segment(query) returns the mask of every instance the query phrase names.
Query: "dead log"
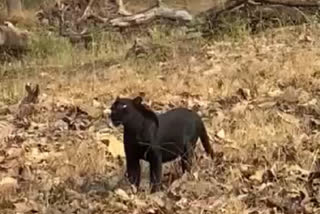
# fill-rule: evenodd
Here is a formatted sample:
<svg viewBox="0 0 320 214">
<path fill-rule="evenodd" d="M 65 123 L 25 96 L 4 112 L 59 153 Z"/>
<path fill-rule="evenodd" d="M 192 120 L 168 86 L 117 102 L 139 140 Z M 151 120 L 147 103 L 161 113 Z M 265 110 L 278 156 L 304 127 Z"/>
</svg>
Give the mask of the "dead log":
<svg viewBox="0 0 320 214">
<path fill-rule="evenodd" d="M 125 16 L 111 19 L 107 19 L 100 16 L 92 13 L 91 8 L 94 0 L 90 0 L 90 1 L 82 16 L 78 21 L 79 22 L 90 16 L 95 18 L 103 22 L 110 22 L 111 25 L 115 27 L 123 27 L 142 24 L 147 23 L 157 18 L 165 18 L 170 19 L 187 21 L 191 21 L 193 17 L 190 13 L 184 10 L 177 10 L 167 7 L 162 4 L 160 0 L 158 0 L 157 5 L 153 7 L 141 12 L 136 14 L 132 14 L 128 11 L 125 8 L 122 0 L 115 0 L 118 8 L 118 13 Z"/>
<path fill-rule="evenodd" d="M 0 27 L 0 46 L 17 47 L 24 47 L 26 46 L 29 33 L 26 31 L 21 30 L 17 28 L 10 22 L 5 22 L 3 26 L 2 24 Z"/>
<path fill-rule="evenodd" d="M 191 21 L 193 18 L 191 14 L 184 10 L 177 10 L 163 6 L 156 6 L 144 12 L 143 12 L 129 16 L 116 18 L 111 20 L 110 21 L 111 25 L 114 26 L 119 27 L 123 27 L 137 25 L 147 23 L 157 18 L 162 18 L 178 20 L 187 21 Z"/>
<path fill-rule="evenodd" d="M 241 6 L 248 5 L 253 5 L 258 6 L 258 5 L 262 6 L 262 4 L 267 5 L 280 5 L 290 7 L 311 7 L 318 8 L 320 5 L 320 0 L 227 0 L 227 1 L 212 8 L 198 15 L 200 16 L 207 15 L 216 17 L 220 14 L 224 12 L 230 11 Z"/>
<path fill-rule="evenodd" d="M 27 48 L 28 44 L 29 33 L 26 31 L 21 30 L 17 28 L 10 22 L 5 22 L 5 24 L 4 25 L 0 25 L 0 48 L 1 52 L 9 55 L 13 55 L 14 57 L 18 57 L 20 56 L 27 51 L 28 47 Z"/>
<path fill-rule="evenodd" d="M 316 7 L 320 6 L 320 1 L 318 0 L 255 0 L 255 2 L 258 2 L 268 4 L 275 4 L 292 7 Z"/>
<path fill-rule="evenodd" d="M 226 11 L 229 11 L 244 4 L 248 2 L 248 0 L 227 0 L 226 2 L 222 4 L 218 4 L 218 5 L 203 12 L 198 15 L 198 17 L 208 16 L 212 18 L 214 18 L 218 16 L 222 13 Z"/>
<path fill-rule="evenodd" d="M 274 28 L 293 25 L 298 25 L 310 22 L 309 16 L 317 15 L 320 4 L 320 0 L 227 0 L 226 2 L 218 4 L 212 8 L 199 14 L 196 18 L 203 19 L 203 35 L 211 35 L 215 32 L 227 32 L 230 30 L 226 24 L 226 22 L 230 22 L 241 19 L 245 21 L 247 26 L 251 33 L 257 33 L 263 31 L 268 28 Z"/>
</svg>

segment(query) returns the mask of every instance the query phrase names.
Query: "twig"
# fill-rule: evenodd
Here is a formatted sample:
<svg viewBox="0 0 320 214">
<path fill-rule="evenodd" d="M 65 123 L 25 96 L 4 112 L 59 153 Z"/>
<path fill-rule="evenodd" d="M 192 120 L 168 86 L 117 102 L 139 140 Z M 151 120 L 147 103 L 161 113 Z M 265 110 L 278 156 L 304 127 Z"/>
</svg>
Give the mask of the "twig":
<svg viewBox="0 0 320 214">
<path fill-rule="evenodd" d="M 157 5 L 159 8 L 162 4 L 162 0 L 157 0 Z"/>
<path fill-rule="evenodd" d="M 90 17 L 91 17 L 98 21 L 102 23 L 105 23 L 109 21 L 109 18 L 105 18 L 100 16 L 96 14 L 91 14 Z"/>
<path fill-rule="evenodd" d="M 77 23 L 79 23 L 85 19 L 89 16 L 91 12 L 90 12 L 92 4 L 93 4 L 95 0 L 90 0 L 90 1 L 87 6 L 85 10 L 84 11 L 83 15 L 77 20 Z"/>
<path fill-rule="evenodd" d="M 118 13 L 121 15 L 127 16 L 132 15 L 132 13 L 125 9 L 123 2 L 123 0 L 117 0 L 116 2 L 118 5 Z"/>
</svg>

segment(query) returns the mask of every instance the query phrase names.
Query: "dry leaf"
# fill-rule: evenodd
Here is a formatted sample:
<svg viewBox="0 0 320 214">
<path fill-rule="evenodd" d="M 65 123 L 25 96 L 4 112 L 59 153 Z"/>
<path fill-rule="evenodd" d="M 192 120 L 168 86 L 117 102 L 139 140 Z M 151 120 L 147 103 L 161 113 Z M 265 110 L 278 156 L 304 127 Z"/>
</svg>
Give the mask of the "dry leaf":
<svg viewBox="0 0 320 214">
<path fill-rule="evenodd" d="M 280 117 L 280 118 L 289 123 L 293 124 L 297 126 L 299 125 L 300 120 L 294 116 L 293 115 L 281 112 L 277 112 Z"/>
<path fill-rule="evenodd" d="M 239 91 L 238 89 L 237 94 L 239 94 L 243 99 L 247 100 L 251 99 L 252 96 L 251 93 L 250 89 L 244 88 L 239 88 Z"/>
<path fill-rule="evenodd" d="M 149 208 L 147 211 L 148 214 L 155 214 L 156 212 L 157 211 L 153 208 Z"/>
<path fill-rule="evenodd" d="M 221 130 L 217 133 L 217 137 L 221 138 L 219 139 L 224 139 L 225 137 L 225 133 L 223 129 Z"/>
<path fill-rule="evenodd" d="M 0 121 L 0 143 L 6 139 L 8 137 L 14 132 L 15 128 L 12 124 L 6 121 Z"/>
<path fill-rule="evenodd" d="M 9 159 L 7 160 L 17 158 L 21 156 L 23 154 L 23 150 L 20 148 L 9 148 L 6 153 L 7 155 L 7 157 L 5 158 Z"/>
<path fill-rule="evenodd" d="M 97 139 L 101 141 L 102 142 L 107 145 L 107 149 L 109 153 L 110 152 L 113 157 L 119 157 L 117 156 L 124 157 L 125 157 L 124 148 L 123 143 L 121 142 L 114 136 L 109 133 L 104 133 L 101 131 L 97 133 Z"/>
<path fill-rule="evenodd" d="M 239 115 L 244 114 L 248 106 L 248 103 L 246 102 L 240 102 L 242 103 L 237 103 L 237 104 L 233 106 L 230 112 L 236 115 Z"/>
<path fill-rule="evenodd" d="M 199 179 L 199 173 L 198 172 L 194 172 L 193 175 L 194 179 L 198 181 Z"/>
<path fill-rule="evenodd" d="M 188 205 L 189 203 L 187 198 L 181 198 L 180 200 L 176 202 L 176 206 L 177 206 L 181 209 L 185 209 Z"/>
<path fill-rule="evenodd" d="M 278 89 L 277 90 L 271 91 L 268 92 L 268 96 L 273 97 L 278 97 L 282 95 L 283 93 L 284 92 Z"/>
<path fill-rule="evenodd" d="M 260 184 L 263 180 L 263 177 L 265 170 L 259 170 L 255 172 L 255 174 L 249 177 L 250 180 L 254 180 L 259 182 Z"/>
<path fill-rule="evenodd" d="M 94 105 L 88 105 L 84 104 L 80 105 L 80 109 L 81 109 L 89 115 L 94 118 L 97 118 L 101 116 L 103 112 L 103 111 L 96 106 L 97 105 L 98 105 L 96 100 L 94 103 Z"/>
<path fill-rule="evenodd" d="M 161 192 L 157 192 L 152 194 L 147 198 L 150 200 L 154 203 L 156 204 L 160 207 L 164 207 L 165 205 L 165 203 L 163 199 L 164 195 Z"/>
<path fill-rule="evenodd" d="M 118 202 L 112 202 L 111 204 L 110 202 L 111 207 L 113 207 L 117 209 L 126 210 L 128 210 L 128 206 L 125 205 L 125 204 Z"/>
<path fill-rule="evenodd" d="M 98 108 L 102 107 L 102 103 L 97 100 L 98 99 L 93 99 L 92 103 L 93 107 Z"/>
<path fill-rule="evenodd" d="M 115 194 L 119 196 L 122 200 L 127 201 L 131 199 L 126 192 L 122 189 L 116 189 L 115 192 Z"/>
<path fill-rule="evenodd" d="M 135 198 L 133 202 L 136 206 L 140 208 L 144 208 L 145 207 L 149 205 L 144 201 L 137 198 Z"/>
<path fill-rule="evenodd" d="M 38 210 L 37 204 L 35 202 L 31 201 L 26 201 L 28 202 L 22 202 L 14 203 L 16 213 L 20 213 L 37 212 Z"/>
<path fill-rule="evenodd" d="M 257 107 L 261 108 L 266 109 L 274 107 L 277 103 L 276 101 L 265 101 L 267 102 L 263 102 L 257 105 L 259 106 Z"/>
<path fill-rule="evenodd" d="M 15 178 L 9 177 L 5 177 L 0 180 L 0 196 L 2 195 L 4 196 L 8 194 L 15 193 L 18 187 L 18 182 Z"/>
<path fill-rule="evenodd" d="M 0 156 L 0 164 L 4 162 L 3 161 L 5 160 L 5 157 L 1 155 Z"/>
</svg>

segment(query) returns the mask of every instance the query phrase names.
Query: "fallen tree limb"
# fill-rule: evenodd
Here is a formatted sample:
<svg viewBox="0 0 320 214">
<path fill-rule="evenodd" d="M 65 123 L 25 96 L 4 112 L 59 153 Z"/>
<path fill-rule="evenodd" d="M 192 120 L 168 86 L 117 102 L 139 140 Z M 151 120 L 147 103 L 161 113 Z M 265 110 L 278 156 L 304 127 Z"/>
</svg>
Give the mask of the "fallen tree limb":
<svg viewBox="0 0 320 214">
<path fill-rule="evenodd" d="M 85 8 L 83 15 L 76 21 L 79 23 L 88 17 L 91 13 L 91 7 L 95 0 L 90 0 L 90 1 L 87 6 L 86 9 Z"/>
<path fill-rule="evenodd" d="M 90 0 L 86 8 L 83 13 L 83 14 L 77 21 L 77 23 L 79 23 L 88 18 L 88 17 L 92 17 L 96 18 L 101 21 L 104 22 L 105 22 L 109 19 L 108 18 L 104 18 L 92 12 L 92 6 L 95 1 L 96 0 Z M 132 15 L 132 13 L 127 10 L 124 6 L 123 0 L 115 0 L 115 3 L 118 8 L 117 13 L 121 15 L 126 16 Z"/>
<path fill-rule="evenodd" d="M 318 0 L 255 0 L 255 2 L 258 2 L 268 4 L 277 4 L 286 6 L 295 7 L 315 7 L 320 6 L 320 1 Z"/>
<path fill-rule="evenodd" d="M 116 18 L 111 20 L 110 21 L 111 25 L 113 26 L 122 27 L 136 25 L 146 23 L 151 21 L 157 18 L 164 18 L 177 20 L 190 21 L 193 19 L 192 15 L 187 12 L 188 11 L 182 10 L 177 10 L 162 6 L 156 6 L 144 12 L 143 12 L 129 16 Z"/>
<path fill-rule="evenodd" d="M 208 10 L 197 15 L 197 19 L 201 20 L 202 28 L 202 35 L 206 36 L 210 36 L 218 32 L 227 32 L 231 31 L 229 23 L 241 19 L 246 28 L 253 34 L 263 31 L 270 28 L 276 28 L 285 26 L 300 25 L 306 23 L 310 23 L 311 21 L 310 17 L 317 17 L 320 5 L 320 0 L 227 0 L 223 3 L 219 3 Z"/>
<path fill-rule="evenodd" d="M 201 13 L 197 16 L 211 16 L 215 17 L 219 16 L 222 12 L 231 10 L 243 4 L 248 2 L 248 0 L 229 0 L 224 3 L 225 4 L 220 4 Z"/>
<path fill-rule="evenodd" d="M 119 14 L 127 16 L 132 15 L 132 13 L 125 9 L 123 2 L 123 0 L 116 0 L 116 2 L 118 6 L 118 12 Z"/>
<path fill-rule="evenodd" d="M 245 4 L 254 5 L 259 5 L 263 4 L 270 5 L 281 5 L 289 7 L 319 7 L 320 5 L 320 0 L 228 0 L 224 3 L 218 5 L 200 14 L 199 15 L 199 16 L 203 16 L 203 15 L 216 17 L 220 15 L 222 13 L 227 11 L 231 11 L 233 9 Z"/>
<path fill-rule="evenodd" d="M 16 57 L 20 57 L 22 54 L 28 50 L 28 41 L 31 34 L 27 31 L 16 28 L 13 24 L 9 22 L 5 22 L 4 25 L 0 25 L 0 55 L 4 55 L 2 54 L 5 53 L 9 55 L 12 55 Z M 1 60 L 3 59 L 0 56 Z"/>
</svg>

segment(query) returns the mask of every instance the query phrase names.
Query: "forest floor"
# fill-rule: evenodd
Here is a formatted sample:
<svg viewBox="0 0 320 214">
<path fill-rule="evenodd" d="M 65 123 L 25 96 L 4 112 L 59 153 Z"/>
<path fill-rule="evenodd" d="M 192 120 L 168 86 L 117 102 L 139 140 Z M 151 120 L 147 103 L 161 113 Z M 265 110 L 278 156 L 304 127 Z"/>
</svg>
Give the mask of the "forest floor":
<svg viewBox="0 0 320 214">
<path fill-rule="evenodd" d="M 119 33 L 105 33 L 98 44 L 88 49 L 72 45 L 65 39 L 41 32 L 37 32 L 38 41 L 33 44 L 31 54 L 27 55 L 24 61 L 14 61 L 0 66 L 0 213 L 142 213 L 251 213 L 320 213 L 320 161 L 319 157 L 320 99 L 320 32 L 318 24 L 279 28 L 250 36 L 241 26 L 235 29 L 235 34 L 221 39 L 188 38 L 180 28 L 174 29 L 158 26 L 150 27 L 148 41 L 156 48 L 139 57 L 125 57 L 135 38 L 123 36 Z M 214 150 L 223 153 L 223 157 L 218 157 L 213 161 L 206 155 L 199 142 L 191 174 L 182 174 L 178 160 L 165 165 L 163 181 L 164 190 L 154 194 L 149 193 L 148 165 L 144 162 L 142 189 L 136 192 L 124 177 L 125 166 L 122 139 L 122 129 L 109 126 L 108 109 L 117 96 L 132 97 L 143 94 L 148 105 L 156 111 L 164 111 L 180 106 L 191 108 L 201 114 L 211 138 Z M 40 86 L 39 100 L 30 116 L 17 122 L 14 116 L 18 101 L 26 94 L 25 87 L 27 81 Z"/>
</svg>

